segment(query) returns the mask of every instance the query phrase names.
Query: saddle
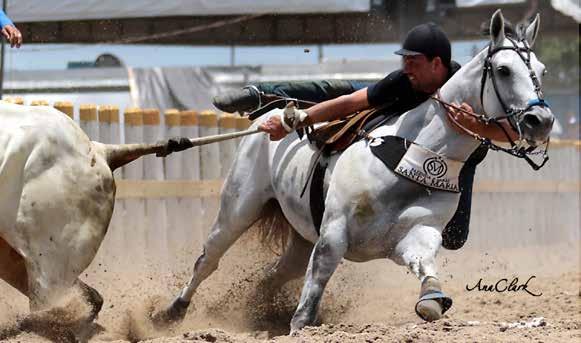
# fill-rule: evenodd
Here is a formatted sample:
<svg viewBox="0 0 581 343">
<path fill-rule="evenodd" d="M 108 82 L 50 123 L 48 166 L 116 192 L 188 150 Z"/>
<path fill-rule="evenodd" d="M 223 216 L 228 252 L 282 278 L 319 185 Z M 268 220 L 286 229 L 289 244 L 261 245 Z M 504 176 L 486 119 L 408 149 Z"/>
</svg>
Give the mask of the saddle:
<svg viewBox="0 0 581 343">
<path fill-rule="evenodd" d="M 307 133 L 308 140 L 313 143 L 326 154 L 331 154 L 337 152 L 341 152 L 348 148 L 352 143 L 361 138 L 367 136 L 366 129 L 367 124 L 384 108 L 375 108 L 366 110 L 350 115 L 345 118 L 332 121 L 315 129 Z"/>
</svg>

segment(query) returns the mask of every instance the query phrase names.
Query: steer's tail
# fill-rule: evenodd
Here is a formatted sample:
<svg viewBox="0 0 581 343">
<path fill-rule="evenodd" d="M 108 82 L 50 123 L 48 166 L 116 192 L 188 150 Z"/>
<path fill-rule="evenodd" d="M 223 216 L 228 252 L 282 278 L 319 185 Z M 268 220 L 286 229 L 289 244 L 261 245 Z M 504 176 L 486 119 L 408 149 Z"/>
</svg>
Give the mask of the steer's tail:
<svg viewBox="0 0 581 343">
<path fill-rule="evenodd" d="M 103 144 L 104 156 L 108 164 L 112 171 L 129 163 L 143 156 L 151 154 L 166 155 L 166 144 L 162 143 L 157 144 L 119 144 L 115 145 L 107 144 Z"/>
<path fill-rule="evenodd" d="M 114 145 L 102 144 L 105 157 L 110 168 L 114 170 L 142 156 L 155 153 L 159 157 L 165 157 L 173 152 L 177 152 L 185 150 L 195 146 L 199 146 L 250 135 L 261 132 L 259 128 L 254 128 L 243 131 L 209 136 L 192 139 L 181 137 L 177 137 L 171 138 L 167 141 L 154 144 L 124 144 Z"/>
</svg>

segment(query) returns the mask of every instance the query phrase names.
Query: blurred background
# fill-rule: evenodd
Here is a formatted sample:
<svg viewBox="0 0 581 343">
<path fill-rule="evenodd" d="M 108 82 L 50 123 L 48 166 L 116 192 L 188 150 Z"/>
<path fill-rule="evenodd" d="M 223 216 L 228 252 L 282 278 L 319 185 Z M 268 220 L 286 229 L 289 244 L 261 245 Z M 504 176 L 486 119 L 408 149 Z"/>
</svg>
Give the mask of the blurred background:
<svg viewBox="0 0 581 343">
<path fill-rule="evenodd" d="M 399 67 L 400 61 L 394 53 L 408 30 L 419 23 L 431 21 L 441 24 L 453 42 L 453 58 L 462 65 L 487 44 L 481 32 L 494 9 L 501 7 L 506 18 L 513 22 L 524 20 L 538 12 L 542 14 L 540 38 L 534 50 L 548 67 L 549 73 L 544 80 L 546 94 L 558 119 L 554 132 L 555 137 L 577 138 L 578 132 L 579 100 L 579 45 L 578 24 L 581 18 L 578 0 L 425 0 L 403 1 L 378 0 L 258 1 L 221 1 L 215 4 L 203 1 L 124 1 L 4 0 L 6 11 L 23 33 L 25 44 L 21 49 L 4 49 L 3 95 L 23 97 L 28 100 L 42 98 L 50 101 L 65 98 L 77 105 L 84 102 L 114 103 L 123 108 L 127 106 L 209 110 L 211 96 L 224 89 L 241 86 L 251 82 L 314 79 L 344 79 L 377 80 Z"/>
</svg>

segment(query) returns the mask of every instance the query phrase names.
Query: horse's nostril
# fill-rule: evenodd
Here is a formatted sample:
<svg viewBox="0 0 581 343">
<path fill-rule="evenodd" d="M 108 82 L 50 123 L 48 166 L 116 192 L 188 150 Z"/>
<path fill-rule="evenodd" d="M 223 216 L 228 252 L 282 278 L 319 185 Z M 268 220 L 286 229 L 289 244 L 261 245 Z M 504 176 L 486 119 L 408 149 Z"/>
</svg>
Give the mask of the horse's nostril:
<svg viewBox="0 0 581 343">
<path fill-rule="evenodd" d="M 531 114 L 526 114 L 523 119 L 523 123 L 527 126 L 531 128 L 534 128 L 539 126 L 540 124 L 541 126 L 541 121 L 538 117 L 537 115 Z"/>
</svg>

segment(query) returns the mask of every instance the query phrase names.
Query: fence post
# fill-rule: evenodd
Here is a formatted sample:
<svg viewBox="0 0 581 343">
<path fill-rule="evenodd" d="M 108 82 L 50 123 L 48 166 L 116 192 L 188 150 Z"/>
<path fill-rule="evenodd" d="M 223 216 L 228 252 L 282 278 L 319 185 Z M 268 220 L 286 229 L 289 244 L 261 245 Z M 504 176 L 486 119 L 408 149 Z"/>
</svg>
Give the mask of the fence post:
<svg viewBox="0 0 581 343">
<path fill-rule="evenodd" d="M 106 256 L 118 256 L 126 251 L 125 232 L 129 227 L 123 224 L 127 222 L 126 217 L 125 200 L 118 199 L 115 202 L 113 213 L 109 227 L 108 232 L 102 245 L 106 252 Z M 103 120 L 108 119 L 107 125 L 100 126 L 100 130 L 101 138 L 108 137 L 103 143 L 118 144 L 121 142 L 121 135 L 119 121 L 119 107 L 111 105 L 99 106 L 99 120 Z M 118 180 L 122 178 L 122 168 L 118 168 L 113 174 L 115 179 Z M 105 127 L 109 128 L 104 135 Z M 120 255 L 119 259 L 123 258 Z"/>
<path fill-rule="evenodd" d="M 238 131 L 242 131 L 248 129 L 252 123 L 247 117 L 236 117 L 236 126 Z M 244 137 L 241 137 L 236 140 L 237 141 L 236 145 L 239 146 L 240 143 Z"/>
<path fill-rule="evenodd" d="M 30 106 L 49 106 L 49 104 L 46 100 L 40 99 L 35 100 L 31 101 Z"/>
<path fill-rule="evenodd" d="M 99 142 L 110 144 L 111 142 L 111 124 L 110 126 L 111 112 L 108 105 L 103 105 L 98 107 L 99 136 Z"/>
<path fill-rule="evenodd" d="M 24 99 L 20 97 L 7 97 L 6 99 L 2 99 L 5 101 L 13 104 L 20 105 L 24 105 Z"/>
<path fill-rule="evenodd" d="M 200 147 L 200 178 L 203 180 L 212 180 L 219 179 L 221 173 L 219 144 L 208 144 Z M 212 111 L 203 111 L 198 115 L 199 133 L 200 137 L 214 135 L 218 134 L 218 122 L 216 113 Z M 203 228 L 204 236 L 208 235 L 210 230 L 210 226 L 217 212 L 219 201 L 219 197 L 208 197 L 202 199 L 203 213 Z"/>
<path fill-rule="evenodd" d="M 174 256 L 192 256 L 189 254 L 185 254 L 184 248 L 187 241 L 182 236 L 186 226 L 190 226 L 185 222 L 189 219 L 184 216 L 186 212 L 182 210 L 181 202 L 186 199 L 178 197 L 166 199 L 166 206 L 167 218 L 165 235 L 167 240 L 166 254 L 173 257 L 169 259 L 173 262 L 168 264 L 173 272 L 178 272 L 181 270 L 175 262 Z M 184 154 L 188 151 L 172 154 L 164 158 L 166 174 L 167 180 L 179 180 L 183 179 L 182 163 Z M 167 109 L 164 114 L 166 129 L 165 138 L 182 136 L 181 129 L 181 116 L 179 111 L 175 109 Z"/>
<path fill-rule="evenodd" d="M 146 208 L 148 247 L 148 254 L 151 258 L 150 263 L 157 266 L 160 270 L 167 270 L 168 254 L 167 255 L 166 219 L 165 200 L 161 199 L 146 199 Z M 160 111 L 157 109 L 144 109 L 144 134 L 143 138 L 145 143 L 154 143 L 161 140 L 163 132 L 161 124 Z M 148 180 L 165 180 L 163 163 L 162 159 L 152 155 L 143 157 L 144 168 L 144 178 Z"/>
<path fill-rule="evenodd" d="M 72 119 L 74 119 L 74 107 L 72 103 L 68 101 L 59 101 L 54 103 L 53 107 L 63 113 L 70 117 Z"/>
<path fill-rule="evenodd" d="M 220 143 L 219 151 L 220 149 L 221 170 L 220 174 L 221 178 L 225 178 L 227 175 L 233 162 L 238 144 L 238 139 L 229 139 Z M 218 120 L 220 134 L 227 133 L 232 133 L 237 131 L 236 118 L 233 114 L 224 113 Z"/>
<path fill-rule="evenodd" d="M 135 264 L 144 266 L 146 262 L 146 238 L 145 201 L 142 199 L 126 199 L 125 204 L 126 212 L 124 218 L 125 223 L 124 228 L 126 249 L 131 252 L 125 256 L 130 256 L 130 260 L 126 260 L 130 265 Z M 136 108 L 127 108 L 124 113 L 125 143 L 143 143 L 143 110 Z M 126 179 L 133 180 L 142 180 L 144 175 L 143 163 L 143 159 L 138 159 L 123 167 L 123 173 Z"/>
<path fill-rule="evenodd" d="M 198 256 L 202 251 L 203 243 L 206 238 L 205 230 L 202 221 L 203 215 L 202 198 L 189 198 L 182 201 L 182 210 L 184 214 L 183 218 L 185 223 L 184 230 L 182 234 L 183 239 L 187 243 L 185 247 L 186 251 L 183 258 L 176 262 L 180 265 L 190 267 L 191 263 L 191 258 L 185 258 L 185 256 Z M 183 152 L 183 158 L 182 175 L 185 180 L 199 181 L 201 179 L 200 174 L 200 152 L 199 148 L 194 148 Z M 182 111 L 180 117 L 180 123 L 182 127 L 182 135 L 191 138 L 196 138 L 200 136 L 199 132 L 198 113 L 194 111 Z"/>
<path fill-rule="evenodd" d="M 81 104 L 79 108 L 80 125 L 83 130 L 91 140 L 95 141 L 99 141 L 99 129 L 97 119 L 97 109 L 96 105 L 92 104 Z"/>
</svg>

